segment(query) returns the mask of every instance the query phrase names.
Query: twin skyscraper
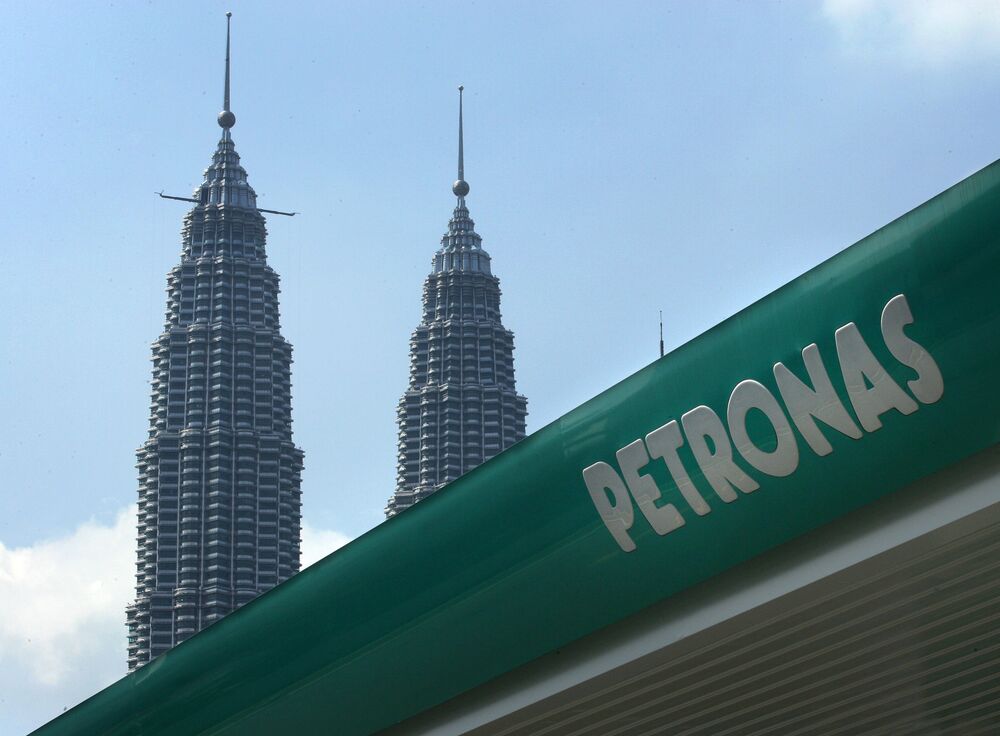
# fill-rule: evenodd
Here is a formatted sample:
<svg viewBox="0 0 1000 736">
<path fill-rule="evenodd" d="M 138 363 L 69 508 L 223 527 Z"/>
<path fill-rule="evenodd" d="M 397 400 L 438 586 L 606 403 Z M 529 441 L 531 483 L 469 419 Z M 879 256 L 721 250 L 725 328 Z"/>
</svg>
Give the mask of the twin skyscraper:
<svg viewBox="0 0 1000 736">
<path fill-rule="evenodd" d="M 168 274 L 166 324 L 153 346 L 152 399 L 148 437 L 137 452 L 139 480 L 136 600 L 127 608 L 129 670 L 138 668 L 298 572 L 300 565 L 301 477 L 303 454 L 291 438 L 291 346 L 280 334 L 277 275 L 266 261 L 264 213 L 289 214 L 259 209 L 230 133 L 237 120 L 230 108 L 230 41 L 227 15 L 224 103 L 217 120 L 223 132 L 203 181 L 192 197 L 176 197 L 194 204 L 183 220 L 181 262 Z M 458 177 L 452 188 L 458 202 L 424 285 L 422 319 L 412 335 L 409 385 L 398 405 L 399 438 L 396 488 L 385 509 L 388 517 L 398 513 L 525 437 L 526 399 L 515 391 L 512 333 L 501 325 L 499 283 L 465 203 L 470 188 L 464 177 L 462 87 L 460 91 Z"/>
<path fill-rule="evenodd" d="M 526 399 L 516 392 L 513 359 L 513 334 L 501 324 L 499 280 L 492 273 L 490 255 L 484 250 L 465 201 L 471 188 L 464 178 L 462 90 L 460 86 L 458 177 L 452 188 L 458 200 L 423 288 L 423 318 L 411 337 L 410 383 L 398 406 L 399 450 L 396 489 L 385 510 L 389 517 L 415 503 L 525 437 Z"/>
</svg>

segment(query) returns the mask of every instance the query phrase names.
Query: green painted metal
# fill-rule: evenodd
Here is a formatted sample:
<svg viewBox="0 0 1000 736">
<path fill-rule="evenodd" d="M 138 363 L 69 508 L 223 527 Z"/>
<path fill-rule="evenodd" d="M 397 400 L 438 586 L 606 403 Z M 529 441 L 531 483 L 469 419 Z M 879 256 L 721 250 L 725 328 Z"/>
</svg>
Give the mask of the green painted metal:
<svg viewBox="0 0 1000 736">
<path fill-rule="evenodd" d="M 1000 163 L 995 163 L 576 409 L 412 509 L 392 519 L 152 663 L 106 689 L 37 731 L 41 734 L 176 734 L 371 733 L 390 726 L 875 500 L 1000 440 L 1000 299 Z M 882 306 L 902 292 L 916 319 L 906 332 L 930 352 L 943 374 L 944 396 L 907 416 L 892 410 L 881 417 L 884 427 L 855 440 L 828 430 L 834 453 L 820 458 L 801 441 L 799 467 L 788 477 L 767 477 L 738 461 L 762 487 L 725 505 L 712 493 L 686 446 L 679 455 L 713 512 L 697 517 L 684 503 L 666 471 L 652 463 L 647 470 L 688 523 L 662 537 L 637 513 L 631 532 L 637 550 L 623 553 L 602 522 L 582 480 L 581 469 L 599 460 L 615 465 L 615 451 L 701 403 L 724 416 L 730 392 L 742 379 L 756 379 L 775 392 L 772 364 L 780 360 L 803 377 L 800 349 L 816 341 L 842 401 L 850 407 L 837 367 L 834 331 L 853 320 L 895 382 L 904 387 L 916 374 L 892 358 L 878 335 Z"/>
</svg>

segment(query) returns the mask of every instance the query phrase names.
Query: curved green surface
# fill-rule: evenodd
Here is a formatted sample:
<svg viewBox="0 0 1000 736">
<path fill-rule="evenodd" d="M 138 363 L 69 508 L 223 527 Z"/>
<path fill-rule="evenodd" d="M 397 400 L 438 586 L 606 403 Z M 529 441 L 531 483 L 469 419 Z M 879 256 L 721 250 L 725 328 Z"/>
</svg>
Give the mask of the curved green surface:
<svg viewBox="0 0 1000 736">
<path fill-rule="evenodd" d="M 995 163 L 578 408 L 412 509 L 390 520 L 197 636 L 44 726 L 38 734 L 176 734 L 371 733 L 390 726 L 874 500 L 1000 440 L 1000 304 L 1000 165 Z M 584 485 L 580 471 L 598 460 L 615 466 L 615 451 L 701 403 L 724 415 L 729 393 L 738 382 L 752 377 L 775 392 L 771 366 L 779 360 L 803 376 L 800 351 L 816 341 L 841 399 L 849 406 L 836 363 L 834 330 L 854 320 L 883 365 L 901 387 L 916 374 L 891 358 L 879 336 L 879 318 L 886 301 L 904 292 L 916 319 L 906 333 L 929 350 L 941 368 L 945 389 L 942 399 L 907 416 L 893 411 L 882 416 L 884 427 L 857 440 L 826 431 L 835 451 L 820 458 L 799 438 L 799 468 L 788 477 L 768 478 L 741 462 L 762 488 L 725 505 L 711 491 L 685 446 L 680 456 L 713 512 L 695 517 L 661 466 L 646 469 L 688 523 L 663 537 L 656 535 L 637 510 L 631 533 L 638 549 L 625 554 L 605 528 Z"/>
</svg>

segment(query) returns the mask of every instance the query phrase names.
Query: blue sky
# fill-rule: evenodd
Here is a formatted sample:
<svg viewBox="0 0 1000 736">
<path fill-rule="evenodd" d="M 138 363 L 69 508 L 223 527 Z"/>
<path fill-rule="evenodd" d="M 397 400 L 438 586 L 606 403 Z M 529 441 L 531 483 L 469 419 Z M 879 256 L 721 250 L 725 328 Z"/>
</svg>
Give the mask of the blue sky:
<svg viewBox="0 0 1000 736">
<path fill-rule="evenodd" d="M 504 323 L 515 332 L 517 388 L 529 398 L 529 432 L 539 428 L 657 357 L 657 311 L 663 309 L 668 351 L 995 159 L 1000 148 L 1000 12 L 992 2 L 833 0 L 824 2 L 600 3 L 262 3 L 6 4 L 0 7 L 0 161 L 4 210 L 0 227 L 0 673 L 0 734 L 25 732 L 124 673 L 124 605 L 132 583 L 131 516 L 136 490 L 134 451 L 144 438 L 149 405 L 149 345 L 163 327 L 165 274 L 178 260 L 183 204 L 161 201 L 153 191 L 187 195 L 199 181 L 219 135 L 226 9 L 233 9 L 233 135 L 262 207 L 303 213 L 269 220 L 269 258 L 282 278 L 282 332 L 294 344 L 293 393 L 295 441 L 305 450 L 304 517 L 310 559 L 377 524 L 394 483 L 396 402 L 406 385 L 409 335 L 419 320 L 422 282 L 454 204 L 457 84 L 466 85 L 466 176 L 472 187 L 468 202 L 503 288 Z"/>
</svg>

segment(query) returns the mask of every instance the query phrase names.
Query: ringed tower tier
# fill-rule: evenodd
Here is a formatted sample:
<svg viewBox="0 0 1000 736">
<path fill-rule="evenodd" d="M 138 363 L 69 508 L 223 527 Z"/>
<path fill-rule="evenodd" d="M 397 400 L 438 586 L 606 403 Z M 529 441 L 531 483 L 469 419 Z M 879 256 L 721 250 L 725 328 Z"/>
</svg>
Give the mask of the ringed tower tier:
<svg viewBox="0 0 1000 736">
<path fill-rule="evenodd" d="M 202 182 L 190 200 L 195 203 L 183 220 L 181 261 L 168 275 L 165 330 L 153 344 L 152 402 L 148 438 L 137 452 L 139 478 L 137 580 L 135 600 L 127 609 L 129 671 L 138 668 L 298 572 L 300 563 L 300 476 L 304 454 L 293 444 L 291 420 L 291 347 L 280 333 L 278 309 L 279 278 L 266 261 L 266 224 L 230 135 L 236 120 L 229 101 L 229 26 L 227 34 L 224 106 L 217 119 L 223 133 Z"/>
<path fill-rule="evenodd" d="M 388 518 L 407 508 L 524 438 L 527 400 L 516 392 L 512 333 L 501 322 L 499 279 L 492 273 L 490 256 L 483 248 L 465 201 L 471 187 L 464 179 L 463 90 L 460 86 L 458 177 L 452 188 L 458 201 L 423 288 L 423 318 L 411 337 L 410 383 L 397 408 L 399 434 L 396 490 L 385 507 Z"/>
</svg>

